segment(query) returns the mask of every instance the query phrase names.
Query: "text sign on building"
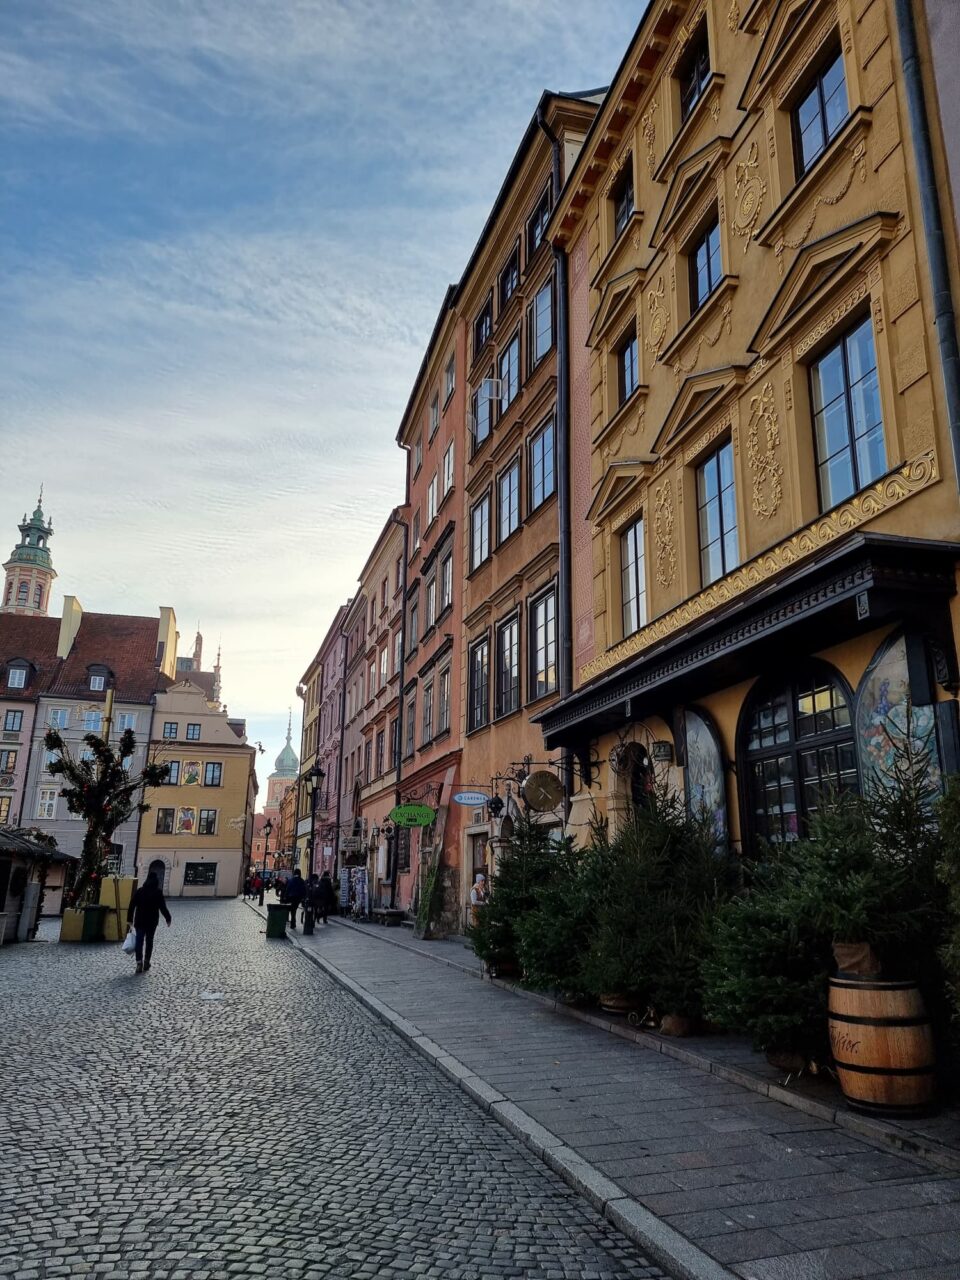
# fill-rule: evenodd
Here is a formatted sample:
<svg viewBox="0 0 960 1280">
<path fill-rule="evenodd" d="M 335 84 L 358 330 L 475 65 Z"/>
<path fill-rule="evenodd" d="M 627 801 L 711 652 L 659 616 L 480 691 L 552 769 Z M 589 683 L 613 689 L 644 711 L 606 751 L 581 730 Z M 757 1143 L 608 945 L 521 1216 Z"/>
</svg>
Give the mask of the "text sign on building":
<svg viewBox="0 0 960 1280">
<path fill-rule="evenodd" d="M 480 807 L 487 804 L 490 798 L 487 794 L 480 791 L 462 791 L 454 794 L 452 799 L 457 803 L 464 806 Z"/>
<path fill-rule="evenodd" d="M 436 817 L 436 811 L 428 805 L 408 804 L 395 807 L 387 817 L 397 826 L 406 827 L 422 827 L 430 825 Z"/>
</svg>

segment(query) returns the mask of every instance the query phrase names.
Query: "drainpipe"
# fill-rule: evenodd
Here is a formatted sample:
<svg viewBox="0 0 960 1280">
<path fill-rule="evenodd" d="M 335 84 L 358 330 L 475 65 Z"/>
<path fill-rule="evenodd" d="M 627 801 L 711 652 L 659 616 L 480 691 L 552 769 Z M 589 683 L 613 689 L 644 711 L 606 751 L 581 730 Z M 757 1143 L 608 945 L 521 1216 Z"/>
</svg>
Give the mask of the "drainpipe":
<svg viewBox="0 0 960 1280">
<path fill-rule="evenodd" d="M 558 589 L 559 600 L 558 617 L 560 633 L 559 657 L 560 699 L 567 697 L 573 690 L 573 671 L 571 575 L 571 511 L 570 456 L 568 261 L 566 251 L 554 244 L 553 252 L 556 265 L 557 329 L 557 470 L 559 537 Z M 561 187 L 561 143 L 547 121 L 542 104 L 537 109 L 537 123 L 551 144 L 553 199 L 558 200 Z M 562 753 L 565 822 L 569 817 L 574 782 L 573 753 L 565 747 Z"/>
<path fill-rule="evenodd" d="M 404 690 L 406 646 L 407 641 L 406 624 L 407 562 L 409 529 L 406 521 L 395 508 L 389 519 L 402 530 L 401 604 L 400 657 L 398 672 L 398 692 L 399 696 L 396 737 L 395 794 L 395 804 L 398 808 L 401 803 L 401 777 L 403 745 L 405 697 Z M 390 909 L 395 910 L 399 864 L 399 840 L 400 830 L 395 824 L 393 837 L 390 843 L 391 886 L 390 899 Z"/>
<path fill-rule="evenodd" d="M 911 0 L 894 0 L 908 109 L 911 138 L 915 157 L 931 287 L 934 295 L 934 315 L 955 466 L 960 486 L 960 352 L 946 250 L 943 218 L 936 177 L 919 52 Z"/>
</svg>

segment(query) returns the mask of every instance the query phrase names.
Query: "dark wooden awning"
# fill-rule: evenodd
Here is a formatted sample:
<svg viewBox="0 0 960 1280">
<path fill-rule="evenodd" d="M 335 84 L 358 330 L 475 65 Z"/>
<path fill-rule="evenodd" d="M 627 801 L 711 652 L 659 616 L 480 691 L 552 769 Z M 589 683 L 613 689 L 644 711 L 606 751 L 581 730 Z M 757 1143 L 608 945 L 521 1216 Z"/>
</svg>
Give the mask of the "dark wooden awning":
<svg viewBox="0 0 960 1280">
<path fill-rule="evenodd" d="M 960 544 L 878 534 L 855 535 L 823 556 L 793 568 L 591 682 L 534 718 L 543 728 L 546 750 L 566 746 L 582 748 L 588 740 L 654 713 L 670 719 L 675 707 L 786 664 L 894 620 L 908 620 L 940 639 L 951 663 L 955 662 L 945 601 L 955 593 Z"/>
</svg>

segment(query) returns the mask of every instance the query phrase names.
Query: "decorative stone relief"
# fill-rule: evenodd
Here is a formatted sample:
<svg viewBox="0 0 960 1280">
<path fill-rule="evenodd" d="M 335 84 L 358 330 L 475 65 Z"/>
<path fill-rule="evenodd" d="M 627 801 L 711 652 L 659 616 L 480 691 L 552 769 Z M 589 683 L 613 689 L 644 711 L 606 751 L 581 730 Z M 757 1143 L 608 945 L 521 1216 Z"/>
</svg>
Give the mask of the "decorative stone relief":
<svg viewBox="0 0 960 1280">
<path fill-rule="evenodd" d="M 768 154 L 771 159 L 776 158 L 776 142 L 775 131 L 772 127 L 768 129 L 767 139 L 768 143 Z"/>
<path fill-rule="evenodd" d="M 832 328 L 861 301 L 866 297 L 867 287 L 865 282 L 861 281 L 840 303 L 797 343 L 796 348 L 796 357 L 800 358 L 825 334 Z"/>
<path fill-rule="evenodd" d="M 729 30 L 736 32 L 738 28 L 740 20 L 740 9 L 737 0 L 732 0 L 727 13 L 727 25 Z"/>
<path fill-rule="evenodd" d="M 674 539 L 674 528 L 675 522 L 671 479 L 667 476 L 655 491 L 654 498 L 654 533 L 657 581 L 663 586 L 667 586 L 672 582 L 676 567 L 676 553 Z"/>
<path fill-rule="evenodd" d="M 735 171 L 735 193 L 736 201 L 732 225 L 733 232 L 744 239 L 744 254 L 746 252 L 759 220 L 767 188 L 759 172 L 757 142 L 753 141 L 750 146 L 745 160 L 737 163 Z"/>
<path fill-rule="evenodd" d="M 684 376 L 696 369 L 702 346 L 714 347 L 719 341 L 724 332 L 729 334 L 731 330 L 732 303 L 729 297 L 724 301 L 718 326 L 713 336 L 701 334 L 695 343 L 693 356 L 689 363 L 684 363 L 679 355 L 673 362 L 673 369 L 677 386 L 679 386 Z"/>
<path fill-rule="evenodd" d="M 658 109 L 658 102 L 653 100 L 641 119 L 642 136 L 645 144 L 647 165 L 650 176 L 654 174 L 656 167 L 655 145 L 656 139 L 656 126 L 654 117 Z"/>
<path fill-rule="evenodd" d="M 873 300 L 873 313 L 874 323 L 877 334 L 882 334 L 884 329 L 884 318 L 882 300 L 878 297 Z"/>
<path fill-rule="evenodd" d="M 650 315 L 645 342 L 647 349 L 654 353 L 654 359 L 658 358 L 666 336 L 668 320 L 667 313 L 664 303 L 665 292 L 663 279 L 662 275 L 657 282 L 657 286 L 650 291 L 647 296 L 647 304 Z"/>
<path fill-rule="evenodd" d="M 644 409 L 642 405 L 636 415 L 630 415 L 630 420 L 623 425 L 616 433 L 605 441 L 601 447 L 601 460 L 604 467 L 612 454 L 619 454 L 621 446 L 627 437 L 635 437 L 642 429 L 644 422 Z"/>
<path fill-rule="evenodd" d="M 779 423 L 772 384 L 768 380 L 759 393 L 751 397 L 747 441 L 747 457 L 752 479 L 752 503 L 755 514 L 762 519 L 770 519 L 779 509 L 783 494 L 783 467 L 779 457 L 780 443 Z"/>
<path fill-rule="evenodd" d="M 782 277 L 784 271 L 784 251 L 798 249 L 806 243 L 815 224 L 821 207 L 835 206 L 845 197 L 858 173 L 863 184 L 866 180 L 866 145 L 862 138 L 850 152 L 850 166 L 844 182 L 838 190 L 831 195 L 817 194 L 809 220 L 797 238 L 789 239 L 781 233 L 775 244 L 779 273 Z"/>
<path fill-rule="evenodd" d="M 893 507 L 940 480 L 935 454 L 932 448 L 916 456 L 892 473 L 804 528 L 650 623 L 625 641 L 580 668 L 580 680 L 585 682 L 696 621 L 796 563 L 816 554 L 866 521 Z"/>
<path fill-rule="evenodd" d="M 712 118 L 715 123 L 719 121 L 720 115 L 720 96 L 717 92 L 712 99 L 710 109 L 710 113 Z"/>
</svg>

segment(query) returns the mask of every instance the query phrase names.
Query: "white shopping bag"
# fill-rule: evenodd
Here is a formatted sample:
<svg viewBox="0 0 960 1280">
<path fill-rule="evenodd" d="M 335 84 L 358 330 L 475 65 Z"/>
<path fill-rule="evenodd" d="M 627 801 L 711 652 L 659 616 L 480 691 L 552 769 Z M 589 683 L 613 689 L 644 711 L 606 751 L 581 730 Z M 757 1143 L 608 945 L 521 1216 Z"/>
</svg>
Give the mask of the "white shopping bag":
<svg viewBox="0 0 960 1280">
<path fill-rule="evenodd" d="M 122 951 L 128 954 L 134 953 L 136 948 L 136 937 L 134 929 L 130 929 L 127 934 L 122 944 Z"/>
</svg>

